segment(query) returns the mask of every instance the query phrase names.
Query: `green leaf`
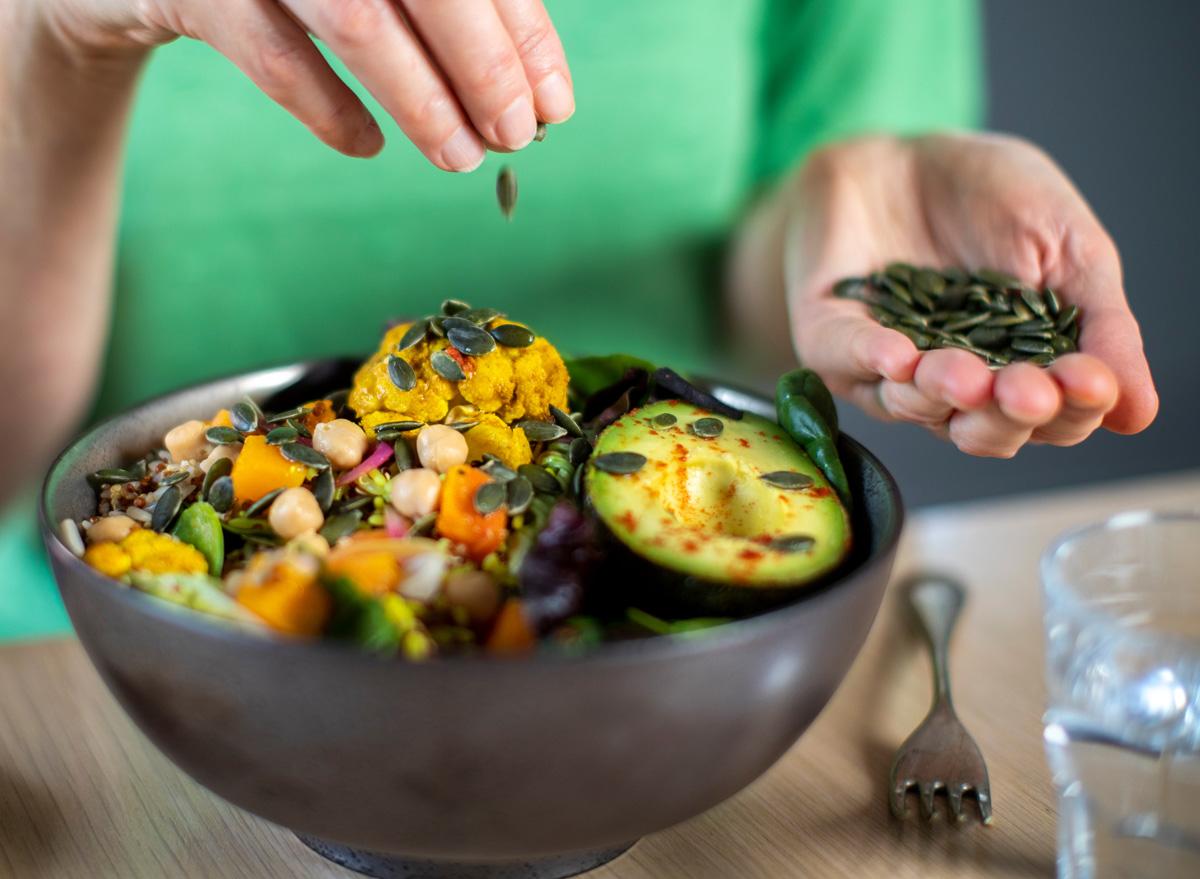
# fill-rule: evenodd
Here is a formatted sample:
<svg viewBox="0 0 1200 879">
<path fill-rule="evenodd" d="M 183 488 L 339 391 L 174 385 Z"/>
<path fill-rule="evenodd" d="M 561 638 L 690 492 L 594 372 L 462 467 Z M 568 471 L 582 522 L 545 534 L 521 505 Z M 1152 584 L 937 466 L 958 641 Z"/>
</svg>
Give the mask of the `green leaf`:
<svg viewBox="0 0 1200 879">
<path fill-rule="evenodd" d="M 605 356 L 570 359 L 564 361 L 570 377 L 570 386 L 573 393 L 583 399 L 621 380 L 628 369 L 641 369 L 652 375 L 656 367 L 646 360 L 630 355 L 620 353 Z"/>
<path fill-rule="evenodd" d="M 224 541 L 222 523 L 214 508 L 207 502 L 199 501 L 187 507 L 180 515 L 172 533 L 178 539 L 195 547 L 207 560 L 210 574 L 215 577 L 221 577 L 224 559 Z"/>
<path fill-rule="evenodd" d="M 401 634 L 389 618 L 381 602 L 373 597 L 363 594 L 348 578 L 331 578 L 323 582 L 332 597 L 334 606 L 327 633 L 330 637 L 348 640 L 370 651 L 393 654 L 399 647 Z"/>
</svg>

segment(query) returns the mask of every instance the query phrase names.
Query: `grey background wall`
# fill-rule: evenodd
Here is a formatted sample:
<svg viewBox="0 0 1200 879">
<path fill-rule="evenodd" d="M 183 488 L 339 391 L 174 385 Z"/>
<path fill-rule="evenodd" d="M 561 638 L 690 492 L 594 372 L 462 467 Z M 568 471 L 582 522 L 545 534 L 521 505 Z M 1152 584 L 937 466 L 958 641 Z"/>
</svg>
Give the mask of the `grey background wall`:
<svg viewBox="0 0 1200 879">
<path fill-rule="evenodd" d="M 1193 0 L 985 0 L 990 127 L 1032 139 L 1052 154 L 1085 195 L 1121 250 L 1127 294 L 1138 317 L 1161 400 L 1159 417 L 1146 432 L 1129 438 L 1101 432 L 1075 448 L 1030 447 L 1008 461 L 974 459 L 908 425 L 879 425 L 842 405 L 847 430 L 876 450 L 897 477 L 910 506 L 1127 477 L 1137 474 L 1200 467 L 1200 190 L 1200 3 Z"/>
</svg>

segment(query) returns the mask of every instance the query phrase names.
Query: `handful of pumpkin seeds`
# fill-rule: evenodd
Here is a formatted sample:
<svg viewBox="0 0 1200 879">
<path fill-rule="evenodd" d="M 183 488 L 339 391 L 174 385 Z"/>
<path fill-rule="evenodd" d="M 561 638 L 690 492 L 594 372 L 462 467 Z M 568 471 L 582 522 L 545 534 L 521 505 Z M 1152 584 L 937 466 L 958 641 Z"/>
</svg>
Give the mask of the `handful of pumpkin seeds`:
<svg viewBox="0 0 1200 879">
<path fill-rule="evenodd" d="M 879 324 L 905 334 L 919 350 L 961 348 L 984 358 L 993 370 L 1018 360 L 1047 366 L 1059 356 L 1077 350 L 1079 309 L 1074 305 L 1067 305 L 1048 287 L 1039 290 L 1010 275 L 989 269 L 976 270 L 919 268 L 898 261 L 863 278 L 846 278 L 834 284 L 834 296 L 864 301 Z"/>
</svg>

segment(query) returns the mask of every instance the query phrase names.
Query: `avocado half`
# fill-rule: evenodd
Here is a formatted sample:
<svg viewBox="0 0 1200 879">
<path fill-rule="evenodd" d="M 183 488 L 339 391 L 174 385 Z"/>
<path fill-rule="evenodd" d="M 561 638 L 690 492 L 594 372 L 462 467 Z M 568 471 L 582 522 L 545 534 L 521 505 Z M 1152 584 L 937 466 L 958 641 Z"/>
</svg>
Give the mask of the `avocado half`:
<svg viewBox="0 0 1200 879">
<path fill-rule="evenodd" d="M 791 600 L 846 559 L 851 543 L 849 516 L 831 486 L 800 447 L 776 423 L 748 413 L 738 422 L 679 400 L 665 400 L 628 413 L 600 434 L 585 475 L 587 504 L 609 533 L 619 587 L 630 604 L 670 615 L 740 615 L 756 612 Z M 606 472 L 602 455 L 629 451 L 645 456 L 647 462 L 633 473 Z M 800 474 L 811 480 L 801 488 L 782 488 L 760 477 L 781 471 Z M 698 436 L 693 424 L 700 419 L 718 419 L 723 427 L 717 436 L 709 436 L 713 423 L 705 422 Z"/>
</svg>

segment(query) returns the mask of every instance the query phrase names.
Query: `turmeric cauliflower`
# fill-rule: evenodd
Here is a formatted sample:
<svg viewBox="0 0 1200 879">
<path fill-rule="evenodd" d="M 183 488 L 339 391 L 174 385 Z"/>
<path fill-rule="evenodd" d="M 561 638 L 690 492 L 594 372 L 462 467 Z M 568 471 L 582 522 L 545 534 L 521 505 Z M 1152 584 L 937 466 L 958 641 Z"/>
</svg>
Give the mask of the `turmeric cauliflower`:
<svg viewBox="0 0 1200 879">
<path fill-rule="evenodd" d="M 99 543 L 87 548 L 83 560 L 107 576 L 119 578 L 132 571 L 155 574 L 170 573 L 208 573 L 209 567 L 206 559 L 196 548 L 170 535 L 139 528 L 118 543 L 110 542 Z"/>
<path fill-rule="evenodd" d="M 538 338 L 527 348 L 511 348 L 498 345 L 493 352 L 471 358 L 451 349 L 450 353 L 462 365 L 467 378 L 459 382 L 451 382 L 436 374 L 430 362 L 434 353 L 450 348 L 448 340 L 428 337 L 402 352 L 395 352 L 396 345 L 412 324 L 400 324 L 386 333 L 378 351 L 356 372 L 349 402 L 365 426 L 391 421 L 410 420 L 431 423 L 443 421 L 452 406 L 468 404 L 485 413 L 493 413 L 506 423 L 527 419 L 552 420 L 550 405 L 566 409 L 569 376 L 560 354 L 544 339 Z M 401 391 L 389 378 L 387 359 L 392 353 L 408 362 L 416 375 L 416 386 L 410 391 Z M 493 328 L 511 322 L 496 318 L 488 325 Z"/>
</svg>

